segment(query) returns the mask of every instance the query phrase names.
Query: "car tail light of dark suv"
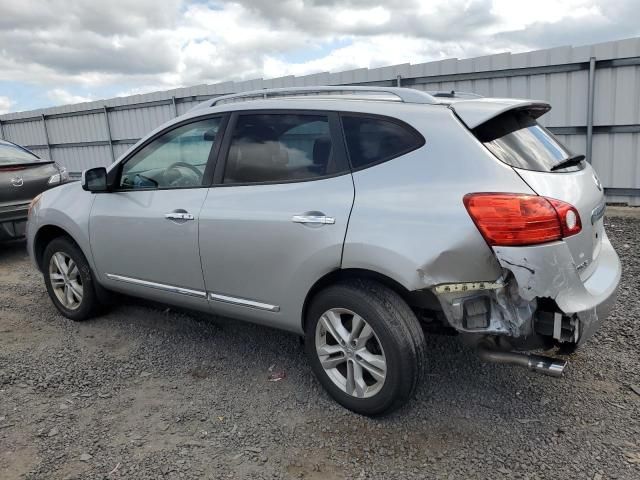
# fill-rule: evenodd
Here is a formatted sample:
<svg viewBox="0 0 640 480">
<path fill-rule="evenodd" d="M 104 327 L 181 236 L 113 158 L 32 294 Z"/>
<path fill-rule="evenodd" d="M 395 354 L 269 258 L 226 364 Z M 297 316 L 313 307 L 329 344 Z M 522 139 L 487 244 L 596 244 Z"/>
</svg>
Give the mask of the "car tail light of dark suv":
<svg viewBox="0 0 640 480">
<path fill-rule="evenodd" d="M 580 232 L 582 228 L 580 216 L 575 207 L 565 202 L 555 199 L 534 195 L 507 193 L 471 193 L 464 196 L 463 201 L 466 209 L 482 235 L 490 246 L 521 246 L 538 244 L 560 240 Z"/>
</svg>

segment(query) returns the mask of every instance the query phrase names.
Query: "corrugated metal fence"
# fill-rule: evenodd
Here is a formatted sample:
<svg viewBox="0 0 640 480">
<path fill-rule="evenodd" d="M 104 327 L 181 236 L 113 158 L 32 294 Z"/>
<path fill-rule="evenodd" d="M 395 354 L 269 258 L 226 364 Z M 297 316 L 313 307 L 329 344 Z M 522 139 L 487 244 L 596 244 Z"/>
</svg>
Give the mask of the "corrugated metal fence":
<svg viewBox="0 0 640 480">
<path fill-rule="evenodd" d="M 289 76 L 267 80 L 262 79 L 198 86 L 24 112 L 0 115 L 0 137 L 27 146 L 40 156 L 53 159 L 75 172 L 94 166 L 109 164 L 149 131 L 170 119 L 187 111 L 201 101 L 224 94 L 265 88 L 324 85 L 400 86 L 425 90 L 451 90 L 468 91 L 491 97 L 535 98 L 549 101 L 554 109 L 541 120 L 574 151 L 586 153 L 599 173 L 610 200 L 640 205 L 640 37 L 613 42 L 577 47 L 563 47 L 517 54 L 504 53 L 462 60 L 450 59 L 413 65 L 405 64 L 373 69 L 359 69 L 335 73 L 322 73 L 299 77 Z"/>
</svg>

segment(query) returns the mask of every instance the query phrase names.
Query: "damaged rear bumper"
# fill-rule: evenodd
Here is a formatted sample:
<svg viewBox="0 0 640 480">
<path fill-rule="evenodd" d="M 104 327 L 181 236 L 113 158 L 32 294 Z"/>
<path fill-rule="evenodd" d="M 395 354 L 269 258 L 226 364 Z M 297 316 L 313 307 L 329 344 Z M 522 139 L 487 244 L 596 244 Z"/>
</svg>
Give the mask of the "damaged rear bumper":
<svg viewBox="0 0 640 480">
<path fill-rule="evenodd" d="M 494 253 L 505 274 L 495 282 L 480 282 L 472 284 L 460 284 L 440 285 L 433 289 L 441 304 L 450 325 L 460 331 L 490 335 L 503 335 L 517 339 L 543 335 L 551 336 L 559 342 L 582 344 L 594 334 L 611 310 L 615 301 L 621 274 L 620 260 L 605 234 L 601 249 L 588 278 L 581 278 L 568 246 L 562 241 L 527 247 L 494 247 Z M 553 311 L 542 311 L 554 305 Z"/>
</svg>

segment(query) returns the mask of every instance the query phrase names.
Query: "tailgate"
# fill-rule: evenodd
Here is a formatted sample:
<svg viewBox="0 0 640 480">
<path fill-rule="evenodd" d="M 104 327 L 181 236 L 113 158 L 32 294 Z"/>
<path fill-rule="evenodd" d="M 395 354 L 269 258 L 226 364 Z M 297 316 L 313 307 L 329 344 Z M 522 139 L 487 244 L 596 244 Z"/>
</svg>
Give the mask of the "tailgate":
<svg viewBox="0 0 640 480">
<path fill-rule="evenodd" d="M 546 172 L 540 172 L 515 168 L 517 172 L 538 195 L 558 199 L 571 204 L 579 211 L 583 229 L 577 234 L 564 239 L 571 251 L 575 264 L 582 279 L 586 279 L 595 266 L 599 254 L 604 233 L 603 222 L 605 203 L 604 193 L 601 185 L 591 166 L 587 164 L 582 170 L 564 173 Z"/>
<path fill-rule="evenodd" d="M 586 279 L 595 266 L 600 251 L 603 234 L 603 218 L 605 203 L 603 189 L 591 166 L 584 161 L 584 156 L 572 154 L 553 134 L 538 123 L 537 118 L 551 108 L 544 102 L 524 100 L 483 99 L 453 103 L 451 107 L 477 138 L 498 160 L 512 167 L 515 171 L 538 195 L 563 201 L 575 207 L 579 213 L 582 227 L 579 233 L 564 238 L 581 278 Z"/>
</svg>

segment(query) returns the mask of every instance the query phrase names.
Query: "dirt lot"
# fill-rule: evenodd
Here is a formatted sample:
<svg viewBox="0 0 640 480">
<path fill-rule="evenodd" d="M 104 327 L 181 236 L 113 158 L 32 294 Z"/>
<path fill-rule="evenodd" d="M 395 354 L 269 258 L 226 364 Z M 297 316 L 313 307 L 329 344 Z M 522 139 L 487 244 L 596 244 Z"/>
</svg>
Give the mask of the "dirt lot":
<svg viewBox="0 0 640 480">
<path fill-rule="evenodd" d="M 565 379 L 553 379 L 512 367 L 483 364 L 454 337 L 429 337 L 428 376 L 413 402 L 388 418 L 372 420 L 349 413 L 332 402 L 312 376 L 297 338 L 281 332 L 230 320 L 183 313 L 131 300 L 124 301 L 103 318 L 76 324 L 59 316 L 49 301 L 39 273 L 30 266 L 22 244 L 0 247 L 0 479 L 115 478 L 295 478 L 318 479 L 367 478 L 510 479 L 640 479 L 640 295 L 640 220 L 631 216 L 607 218 L 608 230 L 624 262 L 623 282 L 617 307 L 603 329 L 585 348 L 573 355 Z M 286 371 L 286 378 L 278 382 L 267 381 L 271 372 Z"/>
</svg>

